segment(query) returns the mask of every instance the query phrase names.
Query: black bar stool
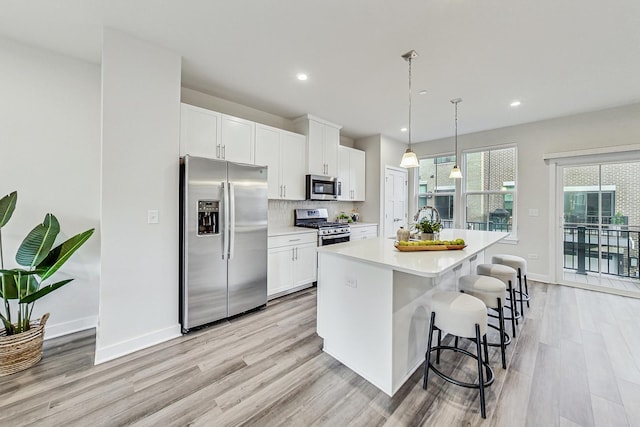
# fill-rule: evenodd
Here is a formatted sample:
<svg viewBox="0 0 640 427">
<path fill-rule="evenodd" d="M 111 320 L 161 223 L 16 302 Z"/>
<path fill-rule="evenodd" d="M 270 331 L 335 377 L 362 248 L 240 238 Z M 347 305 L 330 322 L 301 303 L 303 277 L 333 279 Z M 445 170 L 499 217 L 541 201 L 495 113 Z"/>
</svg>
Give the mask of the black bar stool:
<svg viewBox="0 0 640 427">
<path fill-rule="evenodd" d="M 429 369 L 448 382 L 462 387 L 479 389 L 481 413 L 482 417 L 486 419 L 486 413 L 484 389 L 492 384 L 495 378 L 494 372 L 487 362 L 488 354 L 486 335 L 487 325 L 487 308 L 481 300 L 468 294 L 453 292 L 435 292 L 432 297 L 431 304 L 432 309 L 424 371 L 423 389 L 427 389 Z M 431 363 L 430 353 L 437 350 L 436 363 L 439 363 L 439 357 L 442 350 L 458 352 L 477 360 L 478 378 L 478 384 L 464 382 L 444 374 Z M 469 338 L 476 343 L 476 355 L 464 349 L 451 346 L 444 346 L 440 344 L 441 331 L 459 337 Z M 433 331 L 438 331 L 438 346 L 432 347 Z M 484 359 L 482 349 L 484 346 Z"/>
<path fill-rule="evenodd" d="M 511 343 L 511 339 L 505 330 L 505 321 L 503 308 L 506 296 L 506 285 L 500 280 L 491 276 L 479 275 L 466 275 L 459 278 L 458 283 L 458 289 L 462 292 L 469 294 L 479 299 L 484 302 L 487 308 L 497 311 L 499 322 L 499 327 L 488 323 L 488 326 L 499 331 L 500 335 L 500 343 L 488 343 L 489 346 L 498 346 L 501 348 L 502 364 L 503 369 L 506 369 L 506 346 Z"/>
</svg>

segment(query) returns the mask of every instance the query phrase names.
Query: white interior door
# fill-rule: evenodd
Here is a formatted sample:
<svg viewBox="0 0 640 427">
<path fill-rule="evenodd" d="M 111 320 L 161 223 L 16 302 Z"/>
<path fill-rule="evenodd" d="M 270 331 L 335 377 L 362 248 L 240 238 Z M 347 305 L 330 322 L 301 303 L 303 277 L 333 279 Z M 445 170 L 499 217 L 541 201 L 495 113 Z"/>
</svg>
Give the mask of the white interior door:
<svg viewBox="0 0 640 427">
<path fill-rule="evenodd" d="M 408 208 L 407 204 L 408 196 L 408 174 L 406 169 L 386 167 L 385 171 L 384 214 L 384 227 L 381 234 L 386 237 L 395 237 L 397 229 L 401 226 L 408 228 Z"/>
</svg>

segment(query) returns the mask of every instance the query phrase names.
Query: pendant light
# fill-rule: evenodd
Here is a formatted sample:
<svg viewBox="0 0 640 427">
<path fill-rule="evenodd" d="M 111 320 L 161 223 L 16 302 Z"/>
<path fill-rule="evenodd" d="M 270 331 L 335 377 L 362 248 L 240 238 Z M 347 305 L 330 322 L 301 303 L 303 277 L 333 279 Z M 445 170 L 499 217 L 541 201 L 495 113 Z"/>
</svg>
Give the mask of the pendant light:
<svg viewBox="0 0 640 427">
<path fill-rule="evenodd" d="M 418 56 L 417 52 L 414 49 L 401 56 L 408 62 L 409 76 L 409 113 L 408 136 L 408 147 L 402 158 L 400 166 L 406 168 L 412 168 L 419 167 L 419 163 L 416 154 L 412 151 L 411 146 L 411 109 L 412 103 L 411 104 L 412 94 L 411 95 L 412 60 Z"/>
<path fill-rule="evenodd" d="M 462 174 L 460 169 L 459 169 L 457 161 L 458 157 L 458 143 L 457 145 L 458 133 L 457 129 L 458 123 L 458 115 L 457 113 L 458 103 L 462 101 L 462 98 L 457 98 L 449 101 L 454 104 L 455 114 L 455 135 L 454 150 L 454 154 L 456 158 L 456 162 L 450 173 L 449 178 L 458 179 L 462 178 Z"/>
</svg>

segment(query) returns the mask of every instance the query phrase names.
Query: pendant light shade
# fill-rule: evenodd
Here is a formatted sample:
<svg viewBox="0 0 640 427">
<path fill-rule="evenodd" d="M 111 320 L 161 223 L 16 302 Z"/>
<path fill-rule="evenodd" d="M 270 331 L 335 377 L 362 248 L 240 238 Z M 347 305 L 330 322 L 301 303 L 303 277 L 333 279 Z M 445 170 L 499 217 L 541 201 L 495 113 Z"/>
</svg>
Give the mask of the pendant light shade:
<svg viewBox="0 0 640 427">
<path fill-rule="evenodd" d="M 450 173 L 449 178 L 456 179 L 458 179 L 462 178 L 462 174 L 461 171 L 457 165 L 456 163 L 452 169 Z"/>
<path fill-rule="evenodd" d="M 419 167 L 419 163 L 416 155 L 409 147 L 403 155 L 400 166 L 406 168 L 408 168 Z"/>
<path fill-rule="evenodd" d="M 406 168 L 412 168 L 419 167 L 419 163 L 416 154 L 412 151 L 411 146 L 411 119 L 412 95 L 411 91 L 412 69 L 412 60 L 418 56 L 417 52 L 414 49 L 401 56 L 408 62 L 409 76 L 409 92 L 409 113 L 408 136 L 408 148 L 404 154 L 401 161 L 400 166 Z"/>
<path fill-rule="evenodd" d="M 455 131 L 454 154 L 456 158 L 456 162 L 450 173 L 449 178 L 454 179 L 460 179 L 463 177 L 460 169 L 457 164 L 458 156 L 458 146 L 457 142 L 458 136 L 457 126 L 458 122 L 458 118 L 457 111 L 458 103 L 462 101 L 461 97 L 449 101 L 454 104 L 455 114 Z"/>
</svg>

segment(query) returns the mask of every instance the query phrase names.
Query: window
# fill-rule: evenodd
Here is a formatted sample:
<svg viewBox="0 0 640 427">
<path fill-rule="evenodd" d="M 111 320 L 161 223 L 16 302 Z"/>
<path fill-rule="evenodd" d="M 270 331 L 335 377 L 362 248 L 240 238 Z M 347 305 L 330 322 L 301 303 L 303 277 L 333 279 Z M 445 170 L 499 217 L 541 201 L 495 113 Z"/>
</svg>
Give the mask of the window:
<svg viewBox="0 0 640 427">
<path fill-rule="evenodd" d="M 611 219 L 615 216 L 615 185 L 613 186 L 603 186 L 600 188 L 593 188 L 589 186 L 570 186 L 564 188 L 564 218 L 566 223 L 583 223 L 596 224 L 601 221 L 605 224 L 611 223 Z M 598 208 L 601 202 L 601 210 Z"/>
<path fill-rule="evenodd" d="M 482 151 L 465 153 L 464 158 L 464 201 L 466 209 L 466 223 L 468 229 L 515 232 L 515 227 L 516 185 L 516 178 L 517 154 L 516 147 L 502 147 L 486 149 Z"/>
<path fill-rule="evenodd" d="M 438 210 L 444 228 L 452 228 L 454 223 L 454 212 L 455 180 L 449 178 L 450 171 L 456 161 L 455 156 L 445 156 L 425 158 L 420 160 L 418 192 L 418 208 L 426 206 L 433 206 Z"/>
</svg>

